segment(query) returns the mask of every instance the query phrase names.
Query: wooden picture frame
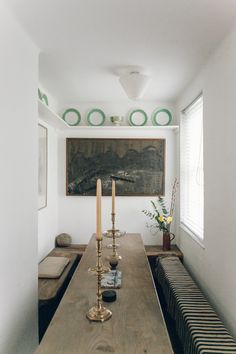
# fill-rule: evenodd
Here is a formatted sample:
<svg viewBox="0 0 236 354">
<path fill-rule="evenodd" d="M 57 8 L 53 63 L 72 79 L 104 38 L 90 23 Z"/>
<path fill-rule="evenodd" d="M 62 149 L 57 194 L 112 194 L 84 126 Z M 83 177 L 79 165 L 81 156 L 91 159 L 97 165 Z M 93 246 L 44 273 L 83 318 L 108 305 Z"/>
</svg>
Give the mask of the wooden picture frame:
<svg viewBox="0 0 236 354">
<path fill-rule="evenodd" d="M 165 151 L 166 139 L 116 139 L 66 138 L 66 196 L 95 196 L 96 186 L 96 180 L 101 177 L 104 196 L 110 196 L 112 179 L 116 180 L 116 196 L 156 196 L 165 194 Z"/>
</svg>

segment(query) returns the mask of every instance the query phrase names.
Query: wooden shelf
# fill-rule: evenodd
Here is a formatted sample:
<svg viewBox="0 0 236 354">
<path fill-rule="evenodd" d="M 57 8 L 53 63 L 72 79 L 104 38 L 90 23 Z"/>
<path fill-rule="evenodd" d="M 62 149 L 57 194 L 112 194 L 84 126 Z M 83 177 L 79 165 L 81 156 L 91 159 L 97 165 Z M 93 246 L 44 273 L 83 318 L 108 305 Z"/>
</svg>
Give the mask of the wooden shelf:
<svg viewBox="0 0 236 354">
<path fill-rule="evenodd" d="M 45 122 L 54 128 L 62 130 L 63 129 L 69 129 L 70 127 L 63 119 L 54 112 L 47 106 L 39 100 L 38 103 L 38 108 L 39 118 L 40 118 Z"/>
<path fill-rule="evenodd" d="M 150 125 L 142 126 L 130 126 L 126 125 L 116 126 L 112 125 L 98 126 L 87 126 L 83 125 L 73 126 L 68 125 L 64 120 L 47 106 L 39 100 L 38 103 L 38 109 L 39 117 L 45 122 L 51 126 L 55 128 L 60 130 L 64 130 L 68 129 L 72 131 L 104 131 L 108 130 L 117 131 L 155 131 L 172 130 L 176 131 L 179 127 L 178 125 L 160 126 L 154 126 Z"/>
<path fill-rule="evenodd" d="M 175 130 L 179 128 L 180 127 L 176 125 L 164 126 L 150 126 L 152 125 L 146 126 L 130 126 L 126 125 L 118 126 L 84 126 L 80 125 L 78 126 L 71 126 L 70 129 L 75 130 L 87 131 L 92 130 L 105 130 L 124 131 L 135 130 L 139 131 L 139 130 L 143 131 L 158 130 Z"/>
</svg>

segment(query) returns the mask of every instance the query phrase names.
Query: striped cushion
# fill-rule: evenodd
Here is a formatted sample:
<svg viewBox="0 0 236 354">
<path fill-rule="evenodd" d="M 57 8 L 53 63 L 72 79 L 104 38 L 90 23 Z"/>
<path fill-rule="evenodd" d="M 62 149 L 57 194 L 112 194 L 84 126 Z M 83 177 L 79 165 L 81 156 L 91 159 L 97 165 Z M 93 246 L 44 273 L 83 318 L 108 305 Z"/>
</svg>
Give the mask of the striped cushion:
<svg viewBox="0 0 236 354">
<path fill-rule="evenodd" d="M 230 335 L 219 318 L 187 271 L 177 257 L 165 257 L 163 258 L 158 258 L 156 270 L 158 283 L 162 290 L 166 302 L 167 310 L 171 317 L 176 323 L 176 328 L 179 338 L 183 345 L 184 353 L 189 354 L 213 354 L 236 353 L 236 342 Z"/>
</svg>

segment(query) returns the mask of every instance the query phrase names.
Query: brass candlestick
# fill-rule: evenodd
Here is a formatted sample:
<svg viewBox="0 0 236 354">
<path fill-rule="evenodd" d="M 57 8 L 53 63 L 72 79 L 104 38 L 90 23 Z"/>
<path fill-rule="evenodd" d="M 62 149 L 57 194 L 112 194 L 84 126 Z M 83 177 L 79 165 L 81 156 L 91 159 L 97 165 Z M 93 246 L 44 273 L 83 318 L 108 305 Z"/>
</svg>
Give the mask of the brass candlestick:
<svg viewBox="0 0 236 354">
<path fill-rule="evenodd" d="M 88 270 L 89 272 L 95 274 L 93 275 L 97 275 L 98 270 L 102 274 L 106 273 L 110 271 L 110 268 L 103 265 L 102 259 L 98 257 L 97 258 L 97 262 L 95 267 L 90 267 Z M 100 251 L 98 252 L 102 252 L 102 243 L 99 247 L 100 247 Z M 98 244 L 97 246 L 97 250 L 98 250 Z"/>
<path fill-rule="evenodd" d="M 110 267 L 108 267 L 104 266 L 101 258 L 102 257 L 98 258 L 97 256 L 97 262 L 95 267 L 90 267 L 88 270 L 88 272 L 93 274 L 96 275 L 97 275 L 98 269 L 101 273 L 102 274 L 106 273 L 110 271 Z M 99 247 L 100 247 L 100 251 L 102 252 L 102 243 Z M 96 246 L 98 249 L 98 245 Z M 99 259 L 99 263 L 98 265 L 98 261 Z"/>
<path fill-rule="evenodd" d="M 108 244 L 107 243 L 106 248 L 111 249 L 113 248 L 113 244 Z M 116 242 L 116 249 L 120 248 L 120 244 L 117 244 Z"/>
<path fill-rule="evenodd" d="M 97 294 L 97 300 L 96 305 L 91 308 L 87 313 L 86 316 L 89 320 L 99 322 L 103 322 L 107 320 L 112 316 L 112 312 L 108 309 L 106 307 L 102 306 L 102 301 L 101 282 L 102 274 L 103 274 L 101 258 L 102 248 L 102 240 L 97 240 L 97 248 L 96 246 L 97 254 L 97 267 L 96 265 L 97 273 L 97 291 L 96 296 Z"/>
<path fill-rule="evenodd" d="M 112 225 L 112 230 L 111 228 L 112 236 L 112 255 L 108 256 L 107 259 L 111 261 L 112 260 L 117 260 L 117 261 L 122 259 L 122 257 L 117 253 L 116 236 L 116 232 L 120 230 L 116 230 L 115 225 L 115 213 L 111 213 Z"/>
</svg>

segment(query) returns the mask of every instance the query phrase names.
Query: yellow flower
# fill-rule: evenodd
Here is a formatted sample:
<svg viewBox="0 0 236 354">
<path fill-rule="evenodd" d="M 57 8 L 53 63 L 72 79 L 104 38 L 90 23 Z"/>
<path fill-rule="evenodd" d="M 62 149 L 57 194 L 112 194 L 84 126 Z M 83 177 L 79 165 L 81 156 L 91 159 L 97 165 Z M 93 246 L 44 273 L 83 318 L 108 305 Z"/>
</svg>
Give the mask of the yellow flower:
<svg viewBox="0 0 236 354">
<path fill-rule="evenodd" d="M 160 215 L 158 219 L 159 219 L 160 222 L 163 222 L 164 220 L 164 219 L 163 215 Z"/>
<path fill-rule="evenodd" d="M 173 219 L 170 215 L 169 218 L 168 216 L 166 220 L 167 224 L 170 224 L 172 221 Z"/>
</svg>

